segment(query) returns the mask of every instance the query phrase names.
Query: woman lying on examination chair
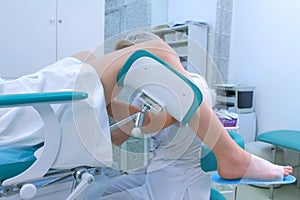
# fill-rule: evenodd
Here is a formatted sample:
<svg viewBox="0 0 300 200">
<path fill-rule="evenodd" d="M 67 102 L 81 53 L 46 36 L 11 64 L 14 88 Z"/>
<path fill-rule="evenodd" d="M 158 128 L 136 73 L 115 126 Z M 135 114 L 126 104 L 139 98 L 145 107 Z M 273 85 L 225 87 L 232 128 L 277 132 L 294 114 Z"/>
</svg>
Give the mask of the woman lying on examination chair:
<svg viewBox="0 0 300 200">
<path fill-rule="evenodd" d="M 292 167 L 288 166 L 281 166 L 275 165 L 254 156 L 240 148 L 229 136 L 210 106 L 205 99 L 203 101 L 187 125 L 192 129 L 191 134 L 195 133 L 215 154 L 218 162 L 218 171 L 221 177 L 228 179 L 233 179 L 245 177 L 261 180 L 273 180 L 274 178 L 286 176 L 292 173 Z M 146 50 L 157 56 L 192 81 L 193 80 L 188 72 L 184 70 L 176 54 L 166 43 L 161 40 L 152 40 L 130 46 L 97 58 L 89 52 L 82 52 L 73 56 L 76 59 L 78 59 L 93 67 L 97 71 L 103 86 L 105 99 L 107 106 L 108 113 L 117 119 L 127 117 L 128 111 L 132 114 L 140 110 L 139 108 L 115 101 L 113 100 L 121 89 L 117 85 L 117 76 L 122 66 L 132 53 L 138 50 Z M 158 115 L 148 112 L 146 119 L 146 124 L 143 128 L 143 133 L 152 133 L 157 132 L 171 125 L 179 123 L 171 116 L 166 111 Z M 118 145 L 118 138 L 112 140 Z M 120 137 L 120 143 L 124 140 Z"/>
<path fill-rule="evenodd" d="M 140 169 L 132 173 L 120 177 L 117 182 L 106 190 L 102 199 L 110 200 L 153 199 L 176 199 L 180 200 L 197 199 L 205 200 L 209 199 L 210 193 L 210 181 L 209 176 L 202 171 L 199 166 L 199 151 L 201 148 L 202 140 L 217 153 L 218 163 L 223 162 L 223 166 L 219 164 L 219 173 L 225 178 L 233 179 L 251 175 L 251 177 L 261 179 L 272 179 L 276 176 L 287 175 L 292 171 L 291 167 L 277 167 L 268 175 L 262 167 L 267 167 L 269 171 L 273 164 L 259 160 L 253 160 L 252 156 L 237 146 L 228 135 L 211 110 L 211 102 L 209 90 L 205 80 L 201 76 L 186 72 L 181 66 L 178 56 L 163 42 L 156 36 L 148 32 L 140 31 L 136 31 L 128 34 L 125 40 L 118 43 L 116 47 L 119 54 L 123 55 L 140 48 L 145 49 L 155 54 L 167 62 L 172 66 L 176 66 L 178 70 L 193 80 L 196 86 L 200 88 L 205 100 L 194 117 L 193 121 L 187 126 L 182 126 L 166 113 L 160 116 L 163 120 L 151 118 L 156 116 L 150 116 L 151 120 L 144 130 L 151 129 L 153 125 L 160 123 L 165 120 L 165 124 L 160 124 L 159 128 L 153 127 L 156 131 L 160 131 L 151 136 L 154 145 L 151 149 L 153 156 L 149 161 L 146 169 Z M 130 131 L 133 127 L 128 127 L 127 131 L 123 129 L 112 132 L 112 140 L 114 144 L 120 145 L 130 137 Z M 232 161 L 242 166 L 236 169 L 242 170 L 235 174 L 230 170 Z M 121 106 L 120 102 L 112 101 L 112 109 Z M 258 168 L 249 170 L 250 162 L 256 163 Z M 228 145 L 228 153 L 222 150 L 225 145 Z M 110 110 L 111 116 L 118 116 Z M 200 138 L 194 137 L 195 131 Z M 235 155 L 242 156 L 235 160 Z M 149 130 L 148 133 L 153 133 L 153 130 Z M 140 45 L 144 47 L 137 47 Z M 245 160 L 241 159 L 243 156 Z"/>
<path fill-rule="evenodd" d="M 204 99 L 196 112 L 188 124 L 197 135 L 214 153 L 218 161 L 218 172 L 223 178 L 230 179 L 243 178 L 246 172 L 251 178 L 260 179 L 272 179 L 276 176 L 288 175 L 292 173 L 292 166 L 284 166 L 266 165 L 264 161 L 258 162 L 254 159 L 252 155 L 239 147 L 231 138 L 215 114 L 212 109 Z M 80 54 L 77 58 L 84 58 L 86 62 L 95 68 L 98 73 L 103 84 L 108 111 L 112 113 L 112 107 L 114 111 L 121 109 L 123 105 L 117 103 L 112 106 L 114 98 L 120 89 L 117 85 L 117 76 L 119 71 L 129 56 L 137 50 L 142 49 L 150 52 L 166 62 L 188 78 L 192 80 L 190 76 L 182 66 L 176 54 L 165 42 L 158 40 L 152 40 L 141 43 L 110 53 L 98 58 L 91 59 L 92 55 L 87 53 Z M 177 123 L 175 119 L 167 113 L 163 113 L 159 115 L 148 113 L 148 124 L 143 130 L 144 133 L 151 133 L 156 132 L 172 124 Z M 131 107 L 133 113 L 138 111 L 136 107 Z M 276 170 L 270 170 L 270 166 L 276 168 Z M 115 108 L 120 105 L 120 109 Z M 127 104 L 125 109 L 127 110 L 128 106 Z"/>
</svg>

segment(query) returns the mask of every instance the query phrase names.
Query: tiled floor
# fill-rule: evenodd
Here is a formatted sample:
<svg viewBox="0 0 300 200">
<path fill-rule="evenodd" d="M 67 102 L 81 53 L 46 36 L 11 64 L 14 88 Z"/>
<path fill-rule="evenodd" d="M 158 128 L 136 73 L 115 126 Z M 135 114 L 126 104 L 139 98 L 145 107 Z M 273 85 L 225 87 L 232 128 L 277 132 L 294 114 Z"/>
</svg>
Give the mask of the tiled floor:
<svg viewBox="0 0 300 200">
<path fill-rule="evenodd" d="M 238 185 L 237 192 L 237 196 L 236 200 L 269 200 L 269 190 L 268 188 L 264 188 L 248 185 Z M 296 184 L 292 184 L 288 185 L 283 185 L 279 187 L 274 189 L 274 193 L 273 200 L 300 200 L 300 188 L 297 188 Z M 228 199 L 226 200 L 233 200 L 233 196 L 232 193 L 228 193 L 223 195 Z"/>
</svg>

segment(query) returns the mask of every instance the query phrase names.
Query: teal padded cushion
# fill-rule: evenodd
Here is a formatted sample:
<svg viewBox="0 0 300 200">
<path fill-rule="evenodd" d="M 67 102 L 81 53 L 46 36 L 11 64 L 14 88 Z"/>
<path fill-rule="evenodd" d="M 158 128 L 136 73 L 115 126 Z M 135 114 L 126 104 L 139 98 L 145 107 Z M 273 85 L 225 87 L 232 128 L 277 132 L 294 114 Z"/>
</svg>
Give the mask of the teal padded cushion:
<svg viewBox="0 0 300 200">
<path fill-rule="evenodd" d="M 245 149 L 245 147 L 244 138 L 238 133 L 230 131 L 228 131 L 229 134 L 234 141 L 243 149 Z"/>
<path fill-rule="evenodd" d="M 34 163 L 36 159 L 34 156 L 34 152 L 44 144 L 43 143 L 33 146 L 19 146 L 21 147 L 13 146 L 6 146 L 0 147 L 0 181 L 2 181 L 15 176 L 19 174 L 24 171 Z M 32 103 L 59 103 L 67 101 L 87 99 L 88 95 L 87 93 L 83 92 L 61 91 L 63 92 L 32 93 L 20 94 L 16 94 L 0 95 L 0 107 L 2 107 L 32 105 Z"/>
<path fill-rule="evenodd" d="M 217 170 L 217 160 L 214 154 L 207 146 L 203 145 L 201 151 L 201 158 L 200 163 L 201 161 L 201 167 L 204 172 L 213 171 Z M 244 149 L 245 147 L 244 141 L 243 137 L 239 134 L 231 131 L 227 131 L 231 137 L 240 147 Z"/>
<path fill-rule="evenodd" d="M 218 191 L 212 188 L 211 189 L 210 200 L 226 200 L 226 198 Z"/>
<path fill-rule="evenodd" d="M 292 130 L 273 130 L 275 131 L 271 131 L 259 134 L 257 138 L 258 141 L 260 141 L 272 144 L 276 146 L 277 146 L 300 152 L 300 131 Z"/>
<path fill-rule="evenodd" d="M 214 171 L 217 170 L 217 161 L 215 156 L 213 152 L 205 145 L 204 145 L 201 150 L 201 157 L 200 161 L 202 170 L 206 172 L 210 171 Z"/>
<path fill-rule="evenodd" d="M 26 170 L 27 168 L 31 166 L 36 159 L 34 155 L 34 153 L 38 148 L 42 146 L 42 144 L 38 144 L 40 145 L 32 146 L 12 147 L 0 147 L 0 181 L 2 181 L 15 176 Z"/>
</svg>

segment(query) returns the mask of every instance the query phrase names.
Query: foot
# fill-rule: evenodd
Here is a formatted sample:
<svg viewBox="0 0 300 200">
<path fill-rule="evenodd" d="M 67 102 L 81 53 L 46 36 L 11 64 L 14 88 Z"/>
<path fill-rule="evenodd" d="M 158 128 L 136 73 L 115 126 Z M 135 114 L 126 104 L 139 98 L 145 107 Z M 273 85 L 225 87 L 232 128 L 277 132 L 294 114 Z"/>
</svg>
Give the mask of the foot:
<svg viewBox="0 0 300 200">
<path fill-rule="evenodd" d="M 292 173 L 293 169 L 291 166 L 282 166 L 273 164 L 268 161 L 251 154 L 245 151 L 238 153 L 240 155 L 232 155 L 230 159 L 224 159 L 218 160 L 218 172 L 222 178 L 227 179 L 244 179 L 245 181 L 249 180 L 274 181 L 282 181 L 284 177 Z"/>
</svg>

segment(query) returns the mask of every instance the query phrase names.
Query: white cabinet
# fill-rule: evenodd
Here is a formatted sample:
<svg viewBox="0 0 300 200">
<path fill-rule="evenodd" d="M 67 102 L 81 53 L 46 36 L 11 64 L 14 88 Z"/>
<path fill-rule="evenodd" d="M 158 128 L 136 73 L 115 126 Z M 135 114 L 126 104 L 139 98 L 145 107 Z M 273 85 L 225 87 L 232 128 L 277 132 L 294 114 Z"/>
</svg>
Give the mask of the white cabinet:
<svg viewBox="0 0 300 200">
<path fill-rule="evenodd" d="M 205 77 L 207 72 L 207 61 L 208 39 L 208 30 L 209 26 L 205 24 L 199 23 L 190 23 L 186 24 L 169 28 L 165 28 L 158 30 L 154 30 L 153 33 L 160 36 L 162 38 L 174 49 L 181 59 L 187 61 L 186 67 L 188 71 L 196 72 L 200 74 Z"/>
<path fill-rule="evenodd" d="M 61 58 L 74 54 L 83 50 L 88 50 L 92 51 L 97 45 L 103 43 L 104 37 L 104 0 L 92 0 L 88 1 L 80 0 L 65 0 L 61 1 L 51 0 L 45 0 L 41 1 L 37 0 L 12 0 L 2 2 L 0 8 L 0 20 L 1 24 L 0 35 L 0 56 L 1 60 L 0 65 L 0 77 L 15 77 L 33 72 L 52 63 Z"/>
<path fill-rule="evenodd" d="M 49 1 L 28 0 L 24 1 L 20 0 L 12 0 L 8 1 L 2 1 L 0 8 L 0 20 L 1 24 L 0 35 L 0 59 L 1 57 L 0 66 L 0 77 L 7 77 L 16 76 L 34 71 L 43 65 L 55 61 L 56 57 L 56 27 L 55 23 L 56 17 L 56 6 L 55 1 Z"/>
</svg>

